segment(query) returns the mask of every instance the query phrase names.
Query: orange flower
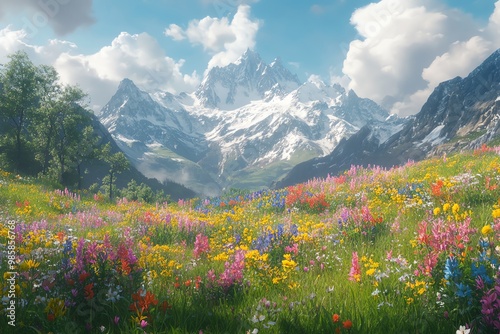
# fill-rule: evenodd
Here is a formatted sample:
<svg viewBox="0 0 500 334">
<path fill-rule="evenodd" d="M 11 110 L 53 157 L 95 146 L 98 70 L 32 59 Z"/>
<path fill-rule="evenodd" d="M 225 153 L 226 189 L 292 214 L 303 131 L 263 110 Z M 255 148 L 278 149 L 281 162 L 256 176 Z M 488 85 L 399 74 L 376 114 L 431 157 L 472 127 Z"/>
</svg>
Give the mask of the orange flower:
<svg viewBox="0 0 500 334">
<path fill-rule="evenodd" d="M 154 294 L 148 291 L 144 293 L 142 289 L 139 289 L 138 293 L 132 294 L 132 298 L 134 302 L 129 306 L 129 309 L 134 312 L 138 312 L 140 311 L 141 313 L 149 311 L 150 304 L 155 306 L 158 304 L 158 300 L 155 298 Z"/>
<path fill-rule="evenodd" d="M 94 283 L 89 283 L 91 284 L 87 284 L 84 288 L 84 296 L 86 300 L 90 300 L 94 297 L 94 293 L 92 289 L 93 289 Z"/>
<path fill-rule="evenodd" d="M 353 321 L 347 320 L 343 322 L 343 326 L 345 329 L 349 329 L 348 330 L 352 328 L 352 322 Z"/>
<path fill-rule="evenodd" d="M 333 314 L 332 316 L 332 320 L 334 323 L 339 322 L 340 318 L 341 317 L 337 314 Z"/>
<path fill-rule="evenodd" d="M 188 287 L 191 285 L 191 280 L 188 280 L 184 282 L 184 284 L 187 288 Z"/>
</svg>

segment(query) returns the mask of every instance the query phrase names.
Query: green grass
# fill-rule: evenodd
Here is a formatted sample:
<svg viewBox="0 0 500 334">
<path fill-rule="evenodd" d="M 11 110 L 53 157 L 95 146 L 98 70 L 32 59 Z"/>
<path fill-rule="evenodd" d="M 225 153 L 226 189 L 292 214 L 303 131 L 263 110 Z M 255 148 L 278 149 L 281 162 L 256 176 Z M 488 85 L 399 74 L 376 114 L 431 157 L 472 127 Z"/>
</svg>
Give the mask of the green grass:
<svg viewBox="0 0 500 334">
<path fill-rule="evenodd" d="M 489 148 L 429 160 L 389 170 L 353 168 L 345 174 L 278 190 L 240 191 L 234 189 L 223 196 L 152 205 L 121 200 L 111 203 L 98 196 L 57 191 L 37 179 L 23 179 L 4 172 L 0 175 L 0 203 L 1 207 L 0 250 L 6 254 L 9 237 L 9 224 L 16 225 L 16 271 L 22 274 L 17 279 L 16 329 L 22 333 L 250 333 L 451 333 L 465 325 L 473 327 L 472 333 L 497 333 L 498 329 L 483 316 L 481 300 L 493 289 L 498 278 L 500 219 L 500 156 Z M 473 265 L 484 264 L 485 287 L 478 288 L 472 272 Z M 458 266 L 450 277 L 445 270 L 449 256 L 457 259 Z M 0 318 L 0 332 L 12 332 L 4 312 Z M 58 312 L 48 300 L 65 302 L 67 306 Z M 471 290 L 471 295 L 461 296 L 457 283 Z M 7 259 L 4 255 L 1 274 L 6 274 Z M 3 282 L 1 287 L 5 297 L 10 287 Z M 257 173 L 245 175 L 248 180 L 262 176 Z M 109 300 L 109 294 L 115 290 L 118 300 Z M 494 231 L 481 233 L 489 225 Z M 354 264 L 357 253 L 359 272 Z M 271 167 L 279 171 L 280 164 Z"/>
</svg>

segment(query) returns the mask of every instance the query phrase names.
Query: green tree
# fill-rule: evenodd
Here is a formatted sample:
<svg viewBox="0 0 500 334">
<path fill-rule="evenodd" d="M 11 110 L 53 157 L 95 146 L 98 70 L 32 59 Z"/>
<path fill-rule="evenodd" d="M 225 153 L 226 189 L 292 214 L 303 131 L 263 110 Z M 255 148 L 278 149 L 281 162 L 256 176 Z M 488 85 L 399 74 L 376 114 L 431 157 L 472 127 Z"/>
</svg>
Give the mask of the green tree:
<svg viewBox="0 0 500 334">
<path fill-rule="evenodd" d="M 9 56 L 10 61 L 0 70 L 0 117 L 5 128 L 5 138 L 8 142 L 11 137 L 14 142 L 9 144 L 14 146 L 14 165 L 17 171 L 21 171 L 28 167 L 27 156 L 24 147 L 28 139 L 27 126 L 35 111 L 39 105 L 40 99 L 39 91 L 38 87 L 42 80 L 40 71 L 30 60 L 25 52 L 19 51 Z"/>
<path fill-rule="evenodd" d="M 99 147 L 98 143 L 100 138 L 94 133 L 93 127 L 89 125 L 82 130 L 80 139 L 77 144 L 75 149 L 74 156 L 74 160 L 78 177 L 78 181 L 77 186 L 80 191 L 82 187 L 83 172 L 82 171 L 82 164 L 90 160 L 98 157 Z"/>
<path fill-rule="evenodd" d="M 30 129 L 30 133 L 32 133 L 36 159 L 41 165 L 42 173 L 45 174 L 48 172 L 51 155 L 55 140 L 55 135 L 57 127 L 57 120 L 60 107 L 59 99 L 63 88 L 58 83 L 59 76 L 55 69 L 49 66 L 41 66 L 40 71 L 42 74 L 42 80 L 40 85 L 41 97 L 40 106 L 34 115 Z"/>
<path fill-rule="evenodd" d="M 122 152 L 111 154 L 111 148 L 108 142 L 104 147 L 101 153 L 104 161 L 108 163 L 109 167 L 108 175 L 103 179 L 103 184 L 108 187 L 109 199 L 112 200 L 113 196 L 113 189 L 115 188 L 116 176 L 124 171 L 129 170 L 130 166 L 129 162 L 126 157 Z"/>
<path fill-rule="evenodd" d="M 56 172 L 58 181 L 64 183 L 64 176 L 68 168 L 77 165 L 77 153 L 82 141 L 84 128 L 90 124 L 90 118 L 80 104 L 86 96 L 79 88 L 71 86 L 64 87 L 60 98 L 57 102 L 55 107 L 56 113 L 56 124 L 54 145 L 52 154 L 54 159 L 53 170 Z"/>
</svg>

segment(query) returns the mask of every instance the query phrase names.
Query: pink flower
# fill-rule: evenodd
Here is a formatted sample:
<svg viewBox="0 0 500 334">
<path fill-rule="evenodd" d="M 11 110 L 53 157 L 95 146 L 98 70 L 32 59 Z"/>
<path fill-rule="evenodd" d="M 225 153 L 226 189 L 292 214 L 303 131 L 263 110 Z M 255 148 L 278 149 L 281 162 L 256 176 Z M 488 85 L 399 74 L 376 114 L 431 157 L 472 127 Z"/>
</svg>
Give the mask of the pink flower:
<svg viewBox="0 0 500 334">
<path fill-rule="evenodd" d="M 359 261 L 357 252 L 353 252 L 352 255 L 351 268 L 349 274 L 349 280 L 359 282 L 361 279 L 361 268 L 359 264 Z"/>
<path fill-rule="evenodd" d="M 194 245 L 194 249 L 193 254 L 195 258 L 199 258 L 203 253 L 208 253 L 210 250 L 209 240 L 208 237 L 200 233 L 196 237 L 196 239 Z"/>
</svg>

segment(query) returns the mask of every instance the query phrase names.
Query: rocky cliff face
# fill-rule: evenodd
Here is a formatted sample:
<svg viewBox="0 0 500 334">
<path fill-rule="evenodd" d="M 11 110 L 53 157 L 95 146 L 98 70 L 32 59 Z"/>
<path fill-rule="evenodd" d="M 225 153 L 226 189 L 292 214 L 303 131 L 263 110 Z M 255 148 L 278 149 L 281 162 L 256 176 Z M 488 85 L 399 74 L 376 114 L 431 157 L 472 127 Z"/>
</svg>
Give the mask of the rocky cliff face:
<svg viewBox="0 0 500 334">
<path fill-rule="evenodd" d="M 499 117 L 500 109 L 500 50 L 497 50 L 465 78 L 458 77 L 442 83 L 436 88 L 422 108 L 420 112 L 407 122 L 405 126 L 386 141 L 381 144 L 373 135 L 373 129 L 363 128 L 357 134 L 342 142 L 327 156 L 311 160 L 300 164 L 290 171 L 291 172 L 275 185 L 281 187 L 296 183 L 303 182 L 312 177 L 324 177 L 329 174 L 334 175 L 339 173 L 353 165 L 362 165 L 375 164 L 387 167 L 404 163 L 411 159 L 417 161 L 432 155 L 462 149 L 472 149 L 496 139 L 500 133 Z"/>
</svg>

